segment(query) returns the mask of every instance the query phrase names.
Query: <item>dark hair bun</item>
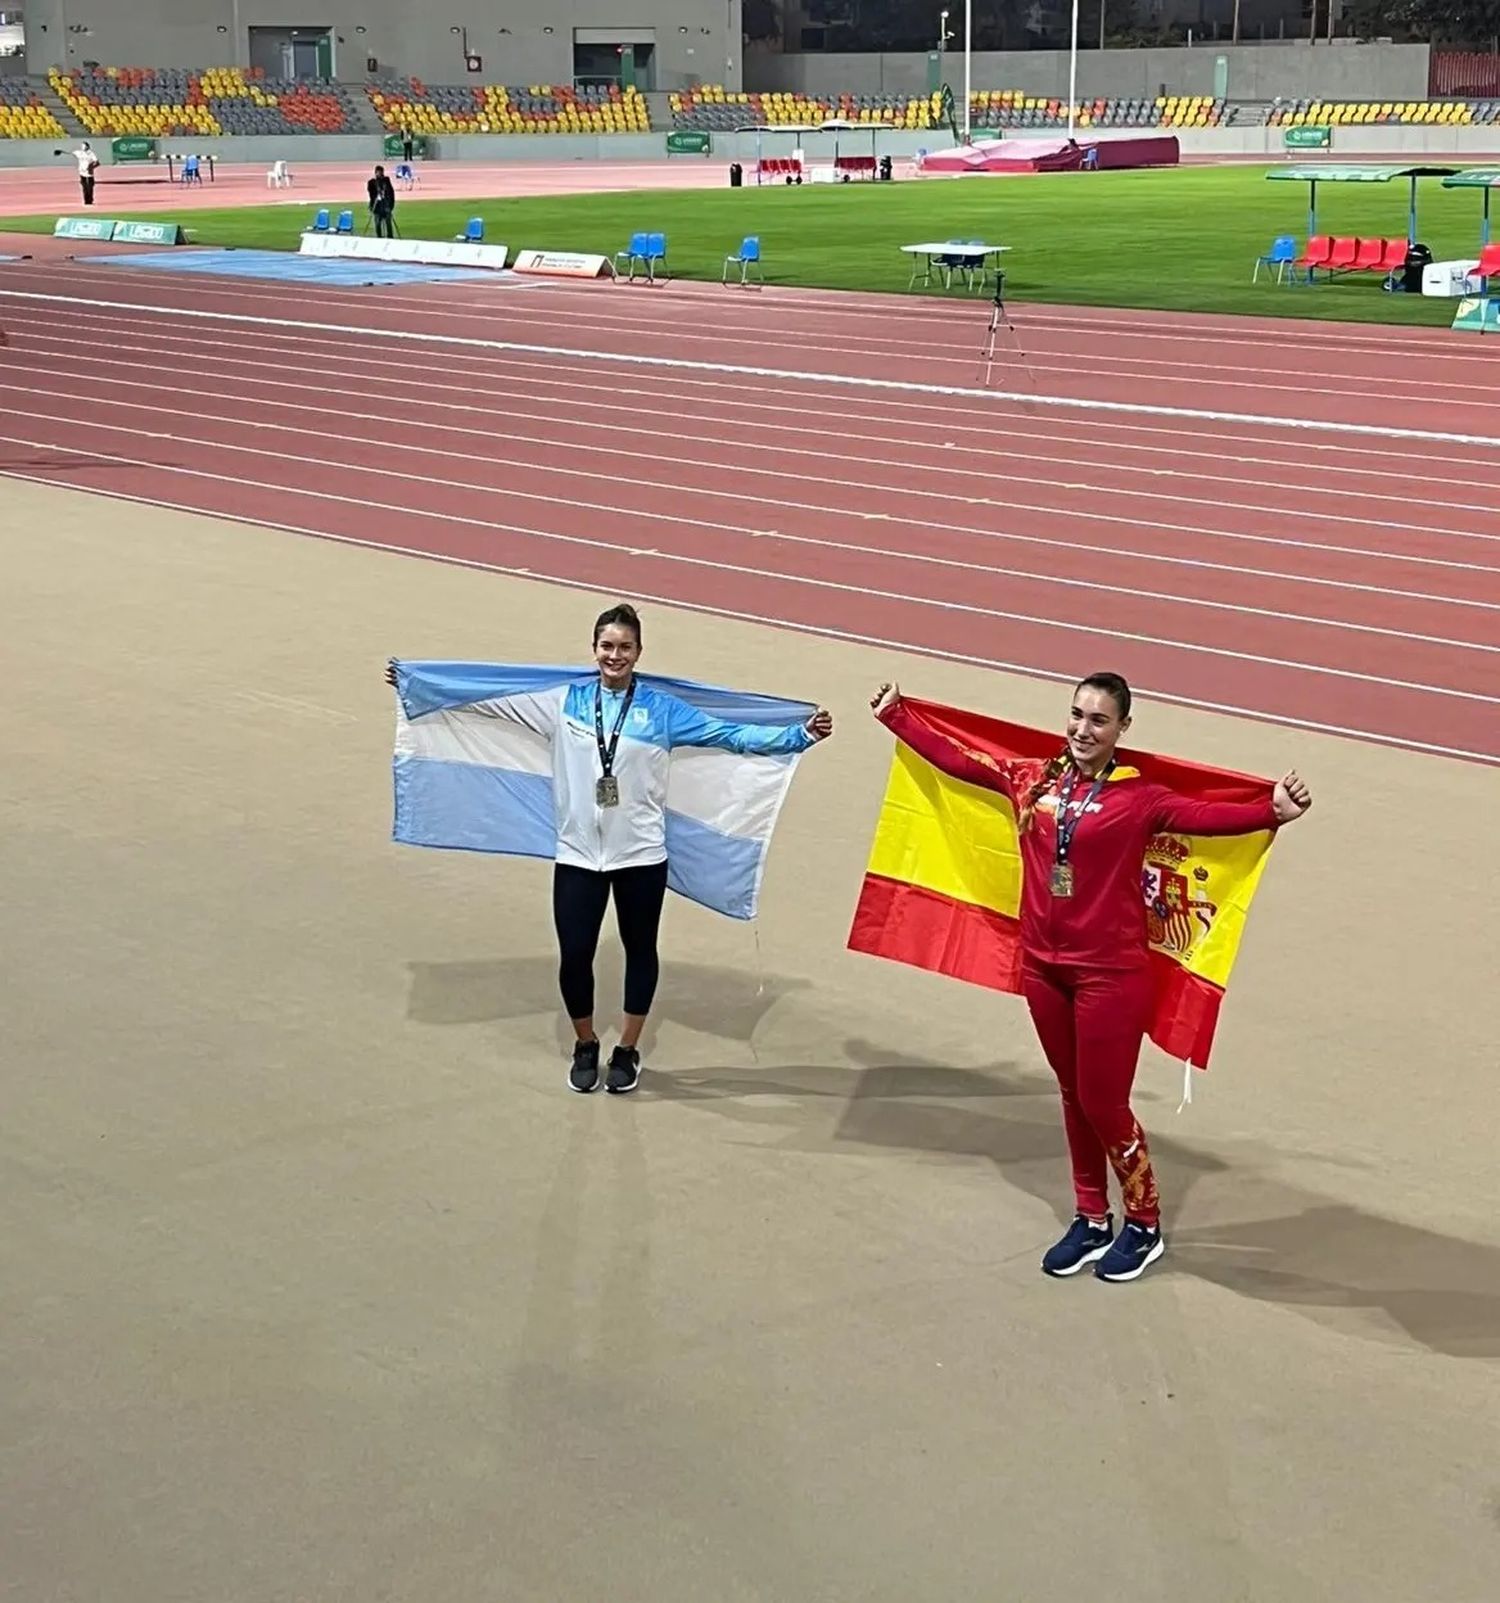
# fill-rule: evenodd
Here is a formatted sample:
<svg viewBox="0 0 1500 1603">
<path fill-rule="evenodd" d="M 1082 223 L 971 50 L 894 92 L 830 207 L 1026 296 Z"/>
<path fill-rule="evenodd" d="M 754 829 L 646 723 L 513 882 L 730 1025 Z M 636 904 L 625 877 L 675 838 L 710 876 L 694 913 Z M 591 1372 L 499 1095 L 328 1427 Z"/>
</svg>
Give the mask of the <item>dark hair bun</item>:
<svg viewBox="0 0 1500 1603">
<path fill-rule="evenodd" d="M 607 627 L 616 626 L 629 629 L 634 635 L 638 649 L 642 643 L 642 635 L 640 619 L 636 609 L 628 603 L 619 603 L 600 614 L 595 623 L 593 633 L 593 641 L 596 646 L 600 636 Z"/>
</svg>

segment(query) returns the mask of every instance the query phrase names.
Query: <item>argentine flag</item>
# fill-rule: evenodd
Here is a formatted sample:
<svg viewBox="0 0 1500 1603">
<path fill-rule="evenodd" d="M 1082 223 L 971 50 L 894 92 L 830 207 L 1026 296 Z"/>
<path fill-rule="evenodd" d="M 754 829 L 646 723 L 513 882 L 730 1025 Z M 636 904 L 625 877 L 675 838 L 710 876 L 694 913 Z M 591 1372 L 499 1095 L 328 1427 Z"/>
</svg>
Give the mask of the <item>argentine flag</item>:
<svg viewBox="0 0 1500 1603">
<path fill-rule="evenodd" d="M 712 910 L 743 920 L 755 918 L 768 847 L 801 753 L 813 742 L 804 728 L 816 709 L 809 704 L 643 674 L 638 677 L 613 768 L 620 779 L 621 806 L 599 810 L 593 792 L 600 769 L 594 714 L 598 675 L 579 668 L 425 662 L 397 664 L 398 715 L 394 759 L 394 839 L 401 844 L 551 859 L 605 871 L 660 860 L 664 838 L 671 890 Z M 605 713 L 606 735 L 614 727 L 613 707 Z"/>
</svg>

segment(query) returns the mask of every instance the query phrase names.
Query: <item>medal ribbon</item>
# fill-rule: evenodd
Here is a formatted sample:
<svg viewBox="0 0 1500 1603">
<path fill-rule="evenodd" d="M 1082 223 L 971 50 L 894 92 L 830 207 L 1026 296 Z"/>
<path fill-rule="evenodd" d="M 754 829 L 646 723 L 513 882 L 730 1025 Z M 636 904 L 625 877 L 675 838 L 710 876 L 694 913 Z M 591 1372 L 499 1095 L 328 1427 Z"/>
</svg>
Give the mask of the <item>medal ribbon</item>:
<svg viewBox="0 0 1500 1603">
<path fill-rule="evenodd" d="M 636 681 L 633 675 L 630 684 L 626 692 L 607 747 L 605 741 L 603 716 L 602 679 L 596 683 L 595 711 L 596 741 L 599 753 L 603 777 L 610 778 L 622 728 L 635 694 Z"/>
<path fill-rule="evenodd" d="M 1069 821 L 1069 809 L 1078 773 L 1076 768 L 1070 769 L 1065 788 L 1060 789 L 1057 823 L 1056 862 L 1059 868 L 1066 868 L 1073 837 L 1084 814 L 1095 802 L 1115 765 L 1112 761 L 1095 781 L 1078 810 Z"/>
</svg>

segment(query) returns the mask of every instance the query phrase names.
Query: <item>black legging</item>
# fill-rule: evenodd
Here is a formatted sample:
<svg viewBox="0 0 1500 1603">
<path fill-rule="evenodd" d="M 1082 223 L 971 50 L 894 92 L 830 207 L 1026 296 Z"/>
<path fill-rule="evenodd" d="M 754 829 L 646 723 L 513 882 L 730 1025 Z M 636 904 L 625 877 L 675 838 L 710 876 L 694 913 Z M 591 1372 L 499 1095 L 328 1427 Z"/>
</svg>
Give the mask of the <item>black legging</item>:
<svg viewBox="0 0 1500 1603">
<path fill-rule="evenodd" d="M 617 922 L 625 953 L 624 1012 L 642 1017 L 650 1012 L 659 976 L 657 939 L 668 874 L 667 862 L 657 864 L 602 873 L 563 864 L 555 864 L 553 894 L 554 916 L 560 951 L 560 987 L 568 1017 L 574 1021 L 592 1017 L 594 1010 L 594 961 L 606 908 L 613 890 Z"/>
</svg>

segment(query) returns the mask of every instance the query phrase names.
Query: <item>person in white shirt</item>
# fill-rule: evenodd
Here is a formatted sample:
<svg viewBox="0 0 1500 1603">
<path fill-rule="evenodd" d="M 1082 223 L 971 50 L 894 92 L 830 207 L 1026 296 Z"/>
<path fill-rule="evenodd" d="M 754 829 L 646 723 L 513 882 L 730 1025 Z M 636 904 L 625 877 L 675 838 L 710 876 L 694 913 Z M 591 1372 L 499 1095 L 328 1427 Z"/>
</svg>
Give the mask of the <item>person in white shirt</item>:
<svg viewBox="0 0 1500 1603">
<path fill-rule="evenodd" d="M 658 931 L 668 879 L 665 810 L 670 752 L 681 747 L 718 748 L 745 754 L 788 755 L 804 751 L 833 734 L 833 717 L 821 708 L 805 723 L 786 727 L 729 722 L 707 715 L 670 692 L 635 677 L 642 646 L 640 619 L 634 608 L 620 603 L 598 616 L 592 633 L 596 672 L 546 693 L 511 698 L 502 715 L 546 737 L 551 747 L 557 834 L 552 906 L 560 956 L 559 987 L 576 1038 L 569 1080 L 572 1090 L 587 1094 L 600 1086 L 600 1042 L 594 1026 L 594 961 L 606 910 L 613 899 L 626 960 L 621 1037 L 608 1063 L 603 1089 L 615 1095 L 635 1091 L 640 1075 L 639 1041 L 659 983 Z M 387 668 L 387 683 L 397 684 L 395 662 Z"/>
<path fill-rule="evenodd" d="M 77 164 L 84 205 L 91 207 L 94 203 L 95 171 L 100 164 L 99 158 L 88 142 L 84 141 L 77 150 L 72 153 Z"/>
</svg>

